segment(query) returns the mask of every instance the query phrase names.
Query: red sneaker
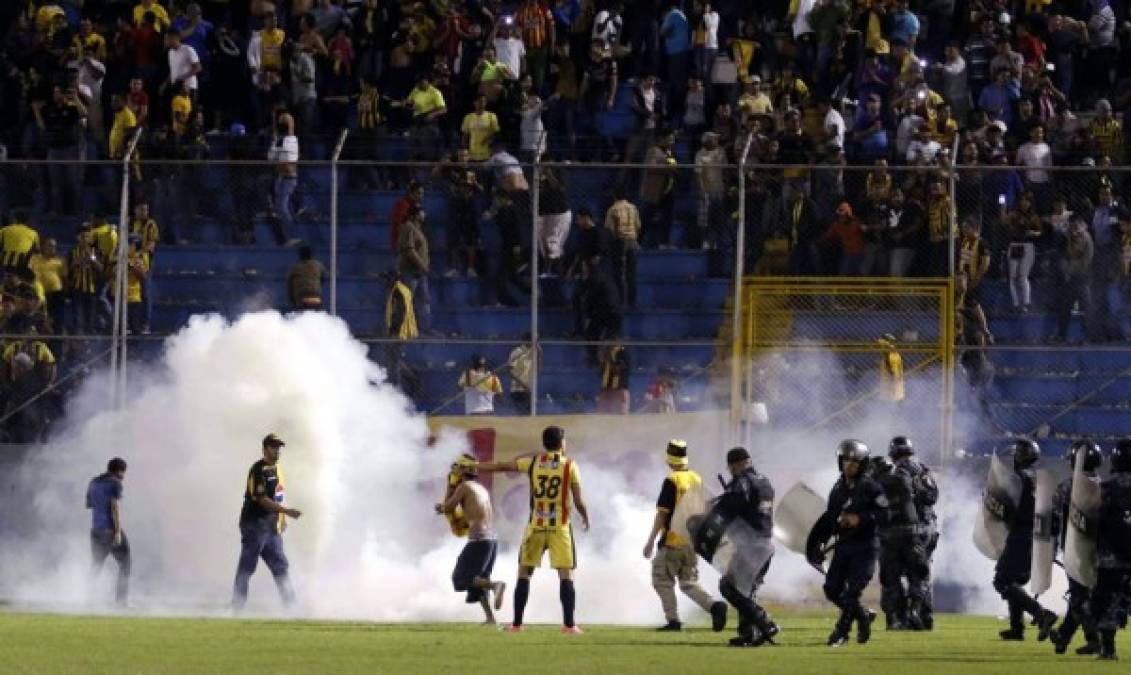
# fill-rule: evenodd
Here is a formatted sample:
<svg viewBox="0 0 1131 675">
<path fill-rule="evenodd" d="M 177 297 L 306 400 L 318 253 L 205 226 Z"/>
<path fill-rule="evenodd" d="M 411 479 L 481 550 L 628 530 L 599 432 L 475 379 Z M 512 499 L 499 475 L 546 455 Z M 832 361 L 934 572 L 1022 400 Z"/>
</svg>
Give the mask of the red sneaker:
<svg viewBox="0 0 1131 675">
<path fill-rule="evenodd" d="M 503 628 L 504 632 L 514 633 L 525 632 L 525 626 L 521 624 L 508 624 Z"/>
<path fill-rule="evenodd" d="M 576 626 L 562 626 L 560 632 L 563 634 L 580 635 L 584 633 L 580 627 L 575 625 Z"/>
</svg>

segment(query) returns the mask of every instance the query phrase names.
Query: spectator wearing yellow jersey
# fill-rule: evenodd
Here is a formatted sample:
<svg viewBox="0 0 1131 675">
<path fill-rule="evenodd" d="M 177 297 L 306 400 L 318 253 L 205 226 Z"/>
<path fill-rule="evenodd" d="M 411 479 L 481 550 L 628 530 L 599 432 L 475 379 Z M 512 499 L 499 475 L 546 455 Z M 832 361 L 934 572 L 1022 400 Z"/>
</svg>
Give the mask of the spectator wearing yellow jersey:
<svg viewBox="0 0 1131 675">
<path fill-rule="evenodd" d="M 145 278 L 150 274 L 145 255 L 142 250 L 140 237 L 130 234 L 129 239 L 129 247 L 127 255 L 127 293 L 126 298 L 127 322 L 129 332 L 133 334 L 148 332 L 148 328 L 143 324 L 144 317 L 142 299 L 142 288 Z M 116 296 L 118 289 L 116 282 L 117 274 L 117 262 L 111 266 L 109 289 L 112 296 Z"/>
<path fill-rule="evenodd" d="M 29 265 L 35 276 L 36 280 L 44 292 L 46 309 L 52 331 L 57 334 L 61 334 L 64 329 L 65 287 L 66 263 L 58 254 L 56 239 L 49 238 L 43 241 L 42 252 L 32 256 Z"/>
<path fill-rule="evenodd" d="M 880 379 L 879 396 L 880 400 L 898 404 L 905 400 L 905 384 L 903 362 L 902 357 L 896 346 L 896 338 L 890 334 L 886 334 L 877 340 L 877 345 L 884 350 L 880 362 Z"/>
<path fill-rule="evenodd" d="M 130 236 L 137 236 L 140 241 L 140 250 L 147 269 L 151 272 L 143 277 L 141 290 L 142 296 L 142 332 L 147 334 L 151 322 L 153 299 L 153 292 L 152 273 L 156 248 L 160 238 L 160 232 L 158 224 L 150 215 L 149 203 L 142 201 L 135 205 L 133 218 L 130 225 Z"/>
<path fill-rule="evenodd" d="M 417 76 L 417 84 L 407 97 L 405 104 L 412 109 L 412 126 L 410 132 L 410 158 L 415 161 L 437 161 L 439 154 L 440 142 L 439 118 L 447 113 L 446 103 L 442 94 L 432 83 L 430 75 L 426 71 Z"/>
<path fill-rule="evenodd" d="M 67 331 L 73 334 L 93 334 L 99 316 L 99 291 L 102 284 L 105 260 L 100 254 L 89 224 L 84 224 L 78 231 L 75 244 L 68 253 L 65 277 L 65 285 L 70 301 Z"/>
<path fill-rule="evenodd" d="M 29 218 L 27 213 L 22 211 L 15 211 L 12 215 L 10 222 L 0 229 L 0 266 L 8 270 L 13 270 L 26 267 L 31 256 L 39 251 L 39 233 L 29 225 Z"/>
<path fill-rule="evenodd" d="M 21 443 L 31 443 L 39 441 L 47 422 L 45 400 L 37 397 L 54 382 L 56 374 L 56 358 L 45 342 L 33 338 L 36 330 L 32 327 L 28 338 L 10 342 L 0 353 L 0 391 L 3 397 L 3 413 L 8 419 L 5 431 L 8 442 Z"/>
</svg>

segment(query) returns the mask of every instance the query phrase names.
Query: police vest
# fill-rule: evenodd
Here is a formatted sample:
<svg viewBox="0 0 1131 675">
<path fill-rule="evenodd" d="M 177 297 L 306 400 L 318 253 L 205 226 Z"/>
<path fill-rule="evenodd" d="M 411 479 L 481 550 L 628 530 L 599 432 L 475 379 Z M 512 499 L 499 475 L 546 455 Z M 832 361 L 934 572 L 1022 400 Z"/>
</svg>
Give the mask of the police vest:
<svg viewBox="0 0 1131 675">
<path fill-rule="evenodd" d="M 670 471 L 668 478 L 674 486 L 676 495 L 673 511 L 689 490 L 702 484 L 702 479 L 696 471 L 688 470 Z M 672 547 L 679 547 L 691 545 L 684 538 L 671 531 L 669 521 L 669 528 L 663 541 L 665 546 Z"/>
<path fill-rule="evenodd" d="M 530 485 L 530 503 L 531 509 L 529 524 L 536 528 L 566 528 L 569 524 L 569 490 L 571 478 L 572 460 L 559 453 L 541 453 L 531 462 L 528 473 Z"/>
</svg>

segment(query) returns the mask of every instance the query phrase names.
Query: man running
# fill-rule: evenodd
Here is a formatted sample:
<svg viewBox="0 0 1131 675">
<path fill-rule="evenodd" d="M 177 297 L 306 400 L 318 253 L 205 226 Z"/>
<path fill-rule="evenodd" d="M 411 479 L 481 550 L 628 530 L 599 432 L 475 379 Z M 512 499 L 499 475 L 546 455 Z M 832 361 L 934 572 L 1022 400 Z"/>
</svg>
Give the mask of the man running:
<svg viewBox="0 0 1131 675">
<path fill-rule="evenodd" d="M 466 603 L 480 603 L 485 615 L 487 624 L 493 626 L 496 622 L 488 594 L 494 592 L 494 611 L 502 608 L 506 583 L 489 580 L 497 554 L 497 537 L 493 529 L 493 510 L 489 494 L 486 488 L 475 480 L 478 474 L 476 461 L 473 456 L 464 454 L 453 464 L 445 501 L 436 505 L 436 512 L 449 517 L 457 536 L 468 536 L 468 541 L 459 555 L 452 577 L 454 590 L 466 593 Z"/>
</svg>

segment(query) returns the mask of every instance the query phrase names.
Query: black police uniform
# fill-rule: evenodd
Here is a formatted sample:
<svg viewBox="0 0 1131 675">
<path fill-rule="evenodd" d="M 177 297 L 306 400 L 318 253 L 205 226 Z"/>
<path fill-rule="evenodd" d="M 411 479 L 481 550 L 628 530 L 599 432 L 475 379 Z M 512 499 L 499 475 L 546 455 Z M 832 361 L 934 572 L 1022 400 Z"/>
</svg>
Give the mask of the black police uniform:
<svg viewBox="0 0 1131 675">
<path fill-rule="evenodd" d="M 1040 628 L 1039 641 L 1047 638 L 1056 619 L 1056 615 L 1043 608 L 1038 601 L 1025 591 L 1024 586 L 1030 580 L 1035 506 L 1035 482 L 1032 470 L 1015 464 L 1015 472 L 1021 480 L 1022 488 L 1019 503 L 1011 517 L 1005 547 L 996 564 L 993 587 L 1008 604 L 1009 611 L 1010 629 L 1001 633 L 1003 639 L 1022 640 L 1025 626 L 1023 614 L 1028 613 L 1037 620 Z"/>
<path fill-rule="evenodd" d="M 881 606 L 885 614 L 889 628 L 922 628 L 920 616 L 923 607 L 928 604 L 929 582 L 929 566 L 925 540 L 921 535 L 919 514 L 916 508 L 912 474 L 904 464 L 894 466 L 890 471 L 877 473 L 875 477 L 881 486 L 888 503 L 888 522 L 878 529 L 881 548 L 880 558 Z"/>
<path fill-rule="evenodd" d="M 1090 589 L 1068 576 L 1068 599 L 1066 617 L 1051 637 L 1059 653 L 1063 653 L 1072 639 L 1078 627 L 1082 627 L 1088 646 L 1077 652 L 1083 654 L 1095 653 L 1098 649 L 1098 638 L 1095 625 L 1090 613 Z M 1051 523 L 1053 539 L 1059 550 L 1064 551 L 1067 534 L 1073 480 L 1070 476 L 1059 484 L 1053 498 Z"/>
<path fill-rule="evenodd" d="M 1100 658 L 1115 658 L 1115 632 L 1125 619 L 1124 606 L 1131 597 L 1131 471 L 1130 460 L 1121 466 L 1116 462 L 1121 450 L 1117 449 L 1112 461 L 1112 476 L 1101 483 L 1101 502 L 1097 532 L 1098 577 L 1091 601 L 1091 612 L 1096 621 L 1100 638 Z"/>
<path fill-rule="evenodd" d="M 919 535 L 923 544 L 926 563 L 925 575 L 923 582 L 921 605 L 918 610 L 918 617 L 924 630 L 933 630 L 933 597 L 931 585 L 931 568 L 939 537 L 936 514 L 934 508 L 938 501 L 939 495 L 937 484 L 929 467 L 913 459 L 908 459 L 898 463 L 910 473 L 916 510 L 919 518 Z"/>
<path fill-rule="evenodd" d="M 757 536 L 772 538 L 774 490 L 768 478 L 751 467 L 736 475 L 720 498 L 719 508 L 730 517 L 743 519 Z M 720 591 L 723 596 L 739 613 L 738 640 L 731 643 L 755 646 L 773 637 L 780 630 L 767 613 L 756 601 L 756 594 L 770 566 L 770 560 L 767 560 L 755 578 L 754 586 L 749 595 L 744 595 L 734 585 L 729 574 L 724 574 L 720 581 Z M 755 628 L 760 632 L 756 638 L 752 632 Z"/>
<path fill-rule="evenodd" d="M 823 520 L 835 523 L 841 515 L 854 514 L 859 517 L 859 525 L 853 528 L 837 527 L 838 539 L 827 573 L 823 589 L 826 597 L 841 610 L 834 634 L 847 635 L 854 620 L 859 624 L 858 640 L 866 641 L 874 614 L 860 603 L 860 597 L 875 573 L 879 549 L 877 527 L 885 525 L 888 519 L 887 502 L 881 486 L 865 475 L 861 475 L 851 483 L 842 476 L 832 488 Z"/>
</svg>

